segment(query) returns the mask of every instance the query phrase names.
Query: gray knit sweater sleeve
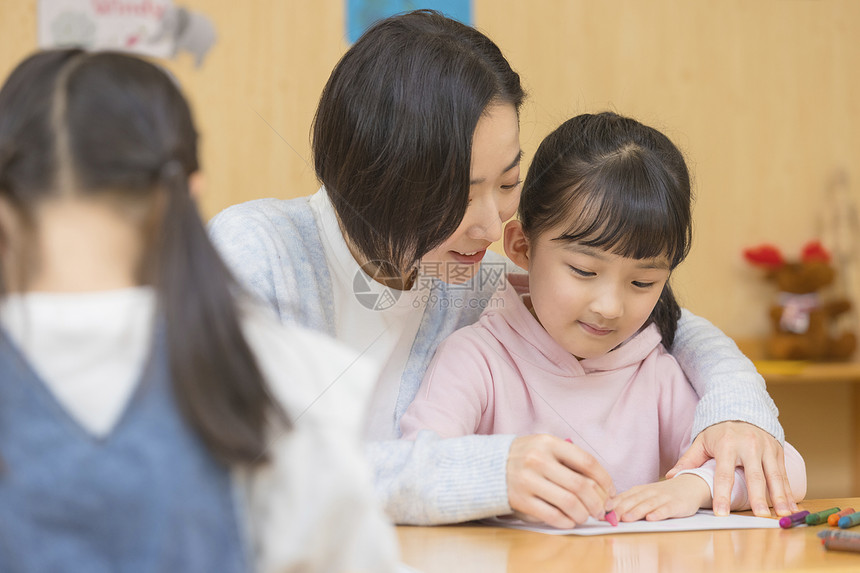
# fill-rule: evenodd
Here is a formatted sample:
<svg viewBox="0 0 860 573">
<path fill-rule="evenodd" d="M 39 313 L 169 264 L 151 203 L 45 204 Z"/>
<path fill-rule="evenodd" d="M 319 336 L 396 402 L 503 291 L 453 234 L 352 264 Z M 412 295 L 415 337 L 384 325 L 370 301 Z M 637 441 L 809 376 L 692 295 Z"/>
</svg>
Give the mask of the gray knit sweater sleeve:
<svg viewBox="0 0 860 573">
<path fill-rule="evenodd" d="M 424 431 L 413 441 L 400 440 L 368 443 L 366 449 L 373 469 L 376 492 L 383 502 L 388 515 L 395 523 L 421 525 L 453 523 L 495 516 L 512 512 L 508 500 L 506 469 L 508 454 L 515 435 L 478 435 L 441 439 L 434 432 Z"/>
<path fill-rule="evenodd" d="M 700 398 L 696 411 L 692 433 L 693 439 L 707 427 L 720 422 L 734 420 L 748 422 L 761 428 L 775 437 L 780 443 L 784 443 L 784 431 L 778 421 L 778 410 L 767 392 L 765 383 L 750 360 L 743 355 L 732 340 L 708 321 L 683 309 L 671 352 L 681 366 Z"/>
<path fill-rule="evenodd" d="M 231 206 L 214 217 L 209 223 L 208 229 L 210 238 L 221 256 L 240 284 L 277 313 L 282 322 L 298 324 L 334 336 L 333 302 L 331 298 L 331 283 L 318 230 L 305 197 L 291 200 L 262 199 Z"/>
</svg>

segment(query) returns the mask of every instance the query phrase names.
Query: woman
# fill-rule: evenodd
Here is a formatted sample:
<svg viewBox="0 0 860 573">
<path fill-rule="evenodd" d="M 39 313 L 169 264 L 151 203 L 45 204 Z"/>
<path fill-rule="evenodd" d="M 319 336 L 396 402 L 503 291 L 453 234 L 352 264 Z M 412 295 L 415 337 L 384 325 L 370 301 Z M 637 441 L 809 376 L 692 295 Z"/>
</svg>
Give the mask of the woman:
<svg viewBox="0 0 860 573">
<path fill-rule="evenodd" d="M 507 260 L 486 248 L 501 237 L 502 224 L 515 213 L 519 195 L 520 156 L 518 114 L 524 95 L 519 79 L 494 43 L 480 32 L 431 11 L 417 11 L 383 20 L 367 31 L 337 64 L 323 92 L 313 127 L 314 164 L 323 188 L 313 196 L 286 201 L 272 199 L 249 202 L 226 209 L 211 222 L 210 235 L 241 281 L 279 313 L 281 319 L 328 333 L 383 364 L 382 375 L 372 399 L 366 436 L 377 489 L 391 518 L 400 523 L 426 524 L 456 522 L 515 511 L 558 527 L 571 527 L 574 502 L 569 492 L 584 481 L 608 495 L 614 495 L 611 480 L 590 455 L 559 438 L 548 436 L 474 436 L 445 440 L 428 433 L 411 442 L 396 441 L 399 418 L 411 402 L 438 343 L 457 328 L 475 321 L 496 290 L 506 287 Z M 685 312 L 677 330 L 673 351 L 701 398 L 693 428 L 694 445 L 674 469 L 697 466 L 716 453 L 715 511 L 727 512 L 735 460 L 743 460 L 754 512 L 767 515 L 767 487 L 779 514 L 790 512 L 782 451 L 783 433 L 761 378 L 728 338 L 704 320 Z"/>
</svg>

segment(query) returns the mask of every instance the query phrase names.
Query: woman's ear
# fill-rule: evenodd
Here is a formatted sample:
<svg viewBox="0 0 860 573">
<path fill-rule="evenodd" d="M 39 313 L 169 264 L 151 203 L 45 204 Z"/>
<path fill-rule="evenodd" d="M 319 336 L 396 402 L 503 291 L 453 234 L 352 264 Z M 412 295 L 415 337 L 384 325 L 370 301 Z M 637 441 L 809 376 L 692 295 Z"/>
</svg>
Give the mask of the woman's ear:
<svg viewBox="0 0 860 573">
<path fill-rule="evenodd" d="M 521 222 L 517 220 L 512 220 L 506 225 L 504 233 L 504 247 L 506 255 L 518 266 L 527 271 L 529 270 L 529 256 L 530 250 L 528 240 L 523 231 Z"/>
</svg>

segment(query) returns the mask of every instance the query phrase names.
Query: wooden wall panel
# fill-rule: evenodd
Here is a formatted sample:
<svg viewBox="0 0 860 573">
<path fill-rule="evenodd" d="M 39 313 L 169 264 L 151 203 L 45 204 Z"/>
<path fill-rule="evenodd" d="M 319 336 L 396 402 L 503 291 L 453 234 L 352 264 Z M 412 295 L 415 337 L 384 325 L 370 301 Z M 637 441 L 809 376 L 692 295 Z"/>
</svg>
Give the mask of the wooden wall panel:
<svg viewBox="0 0 860 573">
<path fill-rule="evenodd" d="M 770 240 L 793 252 L 816 232 L 816 221 L 825 206 L 821 197 L 827 181 L 838 170 L 850 177 L 852 197 L 860 202 L 860 54 L 860 3 L 850 0 L 725 0 L 717 3 L 707 0 L 543 0 L 527 3 L 508 0 L 475 0 L 475 23 L 499 44 L 521 75 L 531 95 L 522 116 L 522 139 L 527 161 L 543 136 L 567 117 L 580 112 L 613 109 L 662 128 L 688 155 L 697 187 L 695 242 L 691 255 L 676 274 L 675 283 L 685 305 L 735 336 L 746 337 L 766 333 L 765 311 L 771 292 L 739 256 L 744 246 Z M 182 82 L 195 108 L 203 139 L 203 162 L 209 187 L 201 205 L 207 218 L 232 203 L 266 196 L 291 197 L 309 194 L 317 187 L 310 164 L 309 129 L 316 103 L 327 76 L 346 47 L 343 0 L 230 2 L 226 0 L 188 0 L 185 4 L 212 17 L 220 36 L 203 69 L 195 70 L 188 55 L 167 64 Z M 0 73 L 4 74 L 36 44 L 36 1 L 0 0 Z"/>
<path fill-rule="evenodd" d="M 266 0 L 239 3 L 226 0 L 195 0 L 186 2 L 189 7 L 206 13 L 214 20 L 220 39 L 201 70 L 193 69 L 190 56 L 170 65 L 183 83 L 194 105 L 203 136 L 203 158 L 208 191 L 203 200 L 204 213 L 209 216 L 234 203 L 261 197 L 294 197 L 312 193 L 317 187 L 310 159 L 310 126 L 319 96 L 331 70 L 347 46 L 344 36 L 344 14 L 341 2 L 285 2 L 281 0 Z"/>
<path fill-rule="evenodd" d="M 37 43 L 36 10 L 36 4 L 35 0 L 20 1 L 16 0 L 0 0 L 0 78 L 5 79 L 9 73 L 22 58 L 35 49 Z"/>
<path fill-rule="evenodd" d="M 735 336 L 746 337 L 766 334 L 765 306 L 770 303 L 770 291 L 741 259 L 741 248 L 769 240 L 793 253 L 816 232 L 816 220 L 822 213 L 824 187 L 836 171 L 847 174 L 854 200 L 860 202 L 860 43 L 860 3 L 845 1 L 778 0 L 710 2 L 706 1 L 638 0 L 511 2 L 500 8 L 496 2 L 476 0 L 476 23 L 501 45 L 508 58 L 521 73 L 532 96 L 522 121 L 522 140 L 527 157 L 554 126 L 573 114 L 609 109 L 628 114 L 663 130 L 686 152 L 695 180 L 695 238 L 691 257 L 679 268 L 674 280 L 684 304 Z M 852 294 L 860 303 L 860 291 Z"/>
</svg>

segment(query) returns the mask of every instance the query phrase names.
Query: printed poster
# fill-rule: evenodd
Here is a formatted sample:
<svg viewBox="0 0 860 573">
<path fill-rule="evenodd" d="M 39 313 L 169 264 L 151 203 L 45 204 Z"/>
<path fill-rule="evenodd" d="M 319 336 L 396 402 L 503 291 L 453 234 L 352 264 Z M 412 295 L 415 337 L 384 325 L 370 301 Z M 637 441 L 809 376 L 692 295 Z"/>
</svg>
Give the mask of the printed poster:
<svg viewBox="0 0 860 573">
<path fill-rule="evenodd" d="M 350 43 L 354 43 L 369 26 L 381 19 L 399 13 L 420 9 L 431 9 L 436 10 L 451 18 L 459 21 L 472 27 L 472 0 L 346 0 L 347 15 L 346 22 L 348 38 Z"/>
<path fill-rule="evenodd" d="M 39 47 L 45 49 L 71 47 L 80 47 L 91 50 L 117 50 L 158 57 L 170 57 L 173 53 L 172 36 L 163 28 L 164 17 L 173 6 L 172 0 L 40 0 L 38 6 L 38 35 Z"/>
</svg>

